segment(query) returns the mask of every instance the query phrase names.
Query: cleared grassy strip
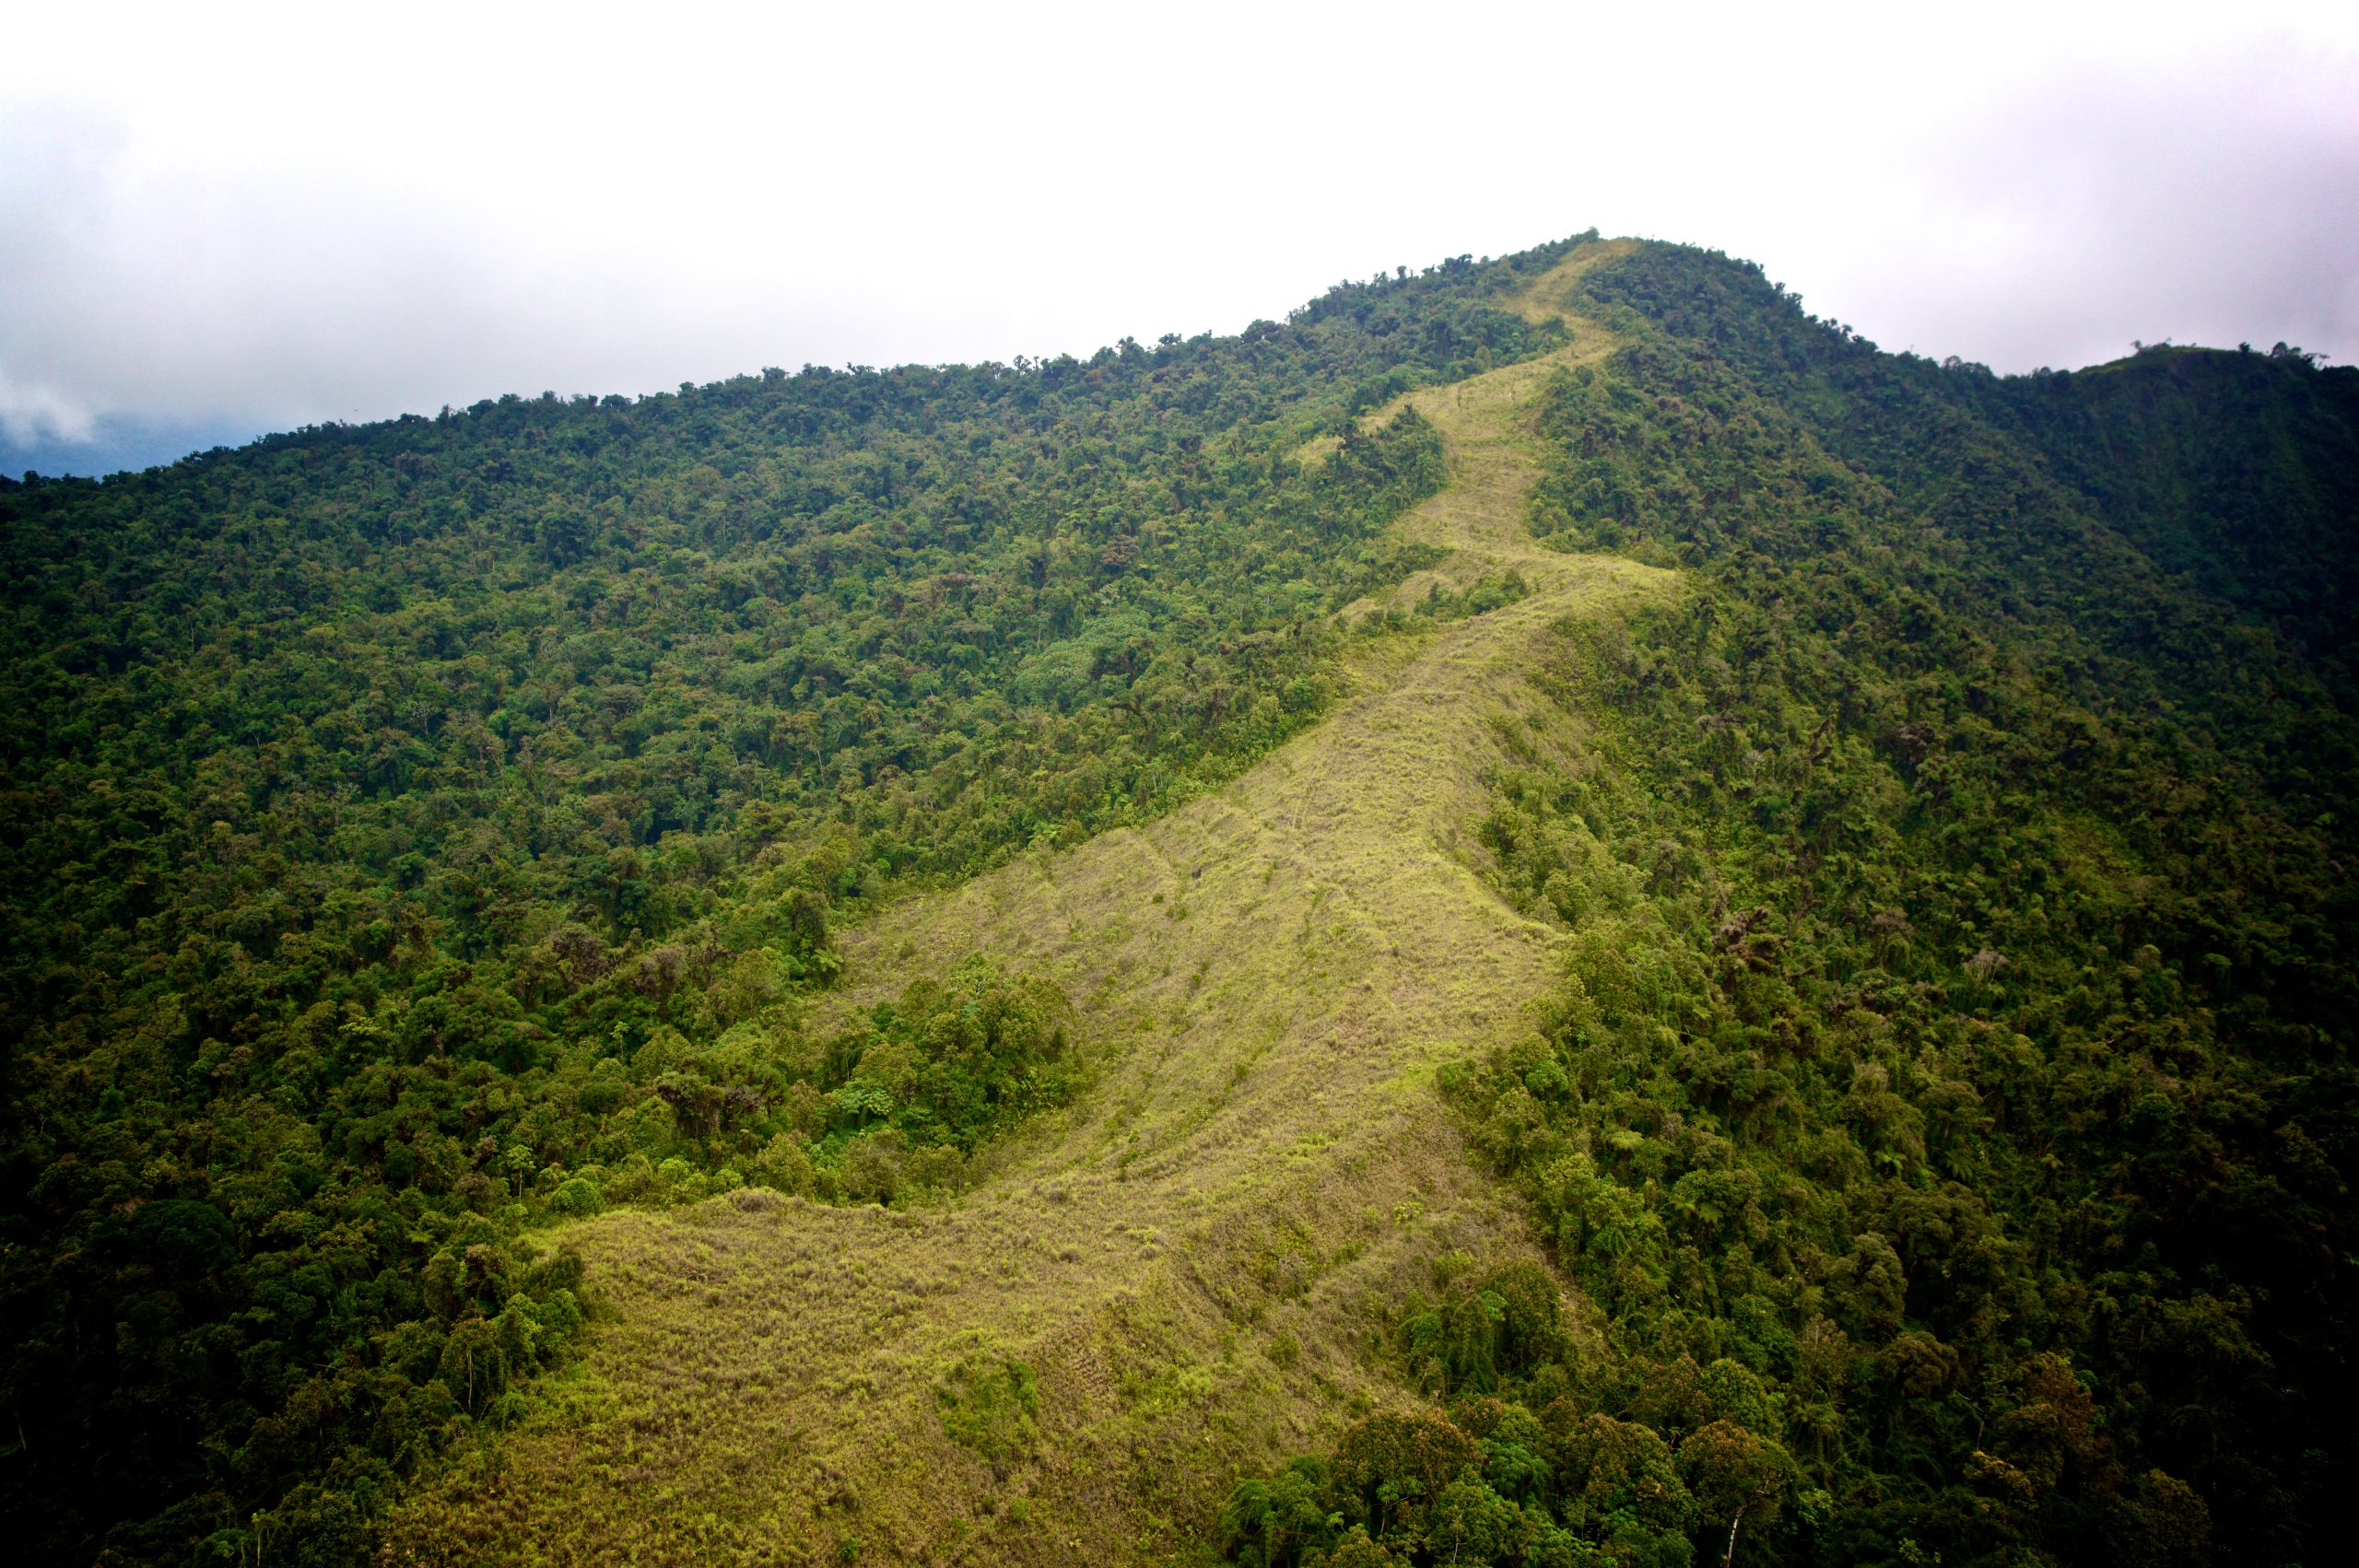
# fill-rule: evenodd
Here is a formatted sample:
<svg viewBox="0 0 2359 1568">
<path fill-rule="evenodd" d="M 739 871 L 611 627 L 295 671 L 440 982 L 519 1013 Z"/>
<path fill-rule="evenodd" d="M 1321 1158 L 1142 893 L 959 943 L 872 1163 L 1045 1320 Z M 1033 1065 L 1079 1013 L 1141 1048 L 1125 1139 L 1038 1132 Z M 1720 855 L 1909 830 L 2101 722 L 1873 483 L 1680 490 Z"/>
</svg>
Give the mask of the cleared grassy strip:
<svg viewBox="0 0 2359 1568">
<path fill-rule="evenodd" d="M 1216 1504 L 1235 1471 L 1310 1445 L 1392 1391 L 1368 1351 L 1376 1318 L 1438 1249 L 1500 1258 L 1530 1250 L 1514 1202 L 1473 1170 L 1427 1082 L 1433 1065 L 1517 1031 L 1560 965 L 1559 937 L 1510 910 L 1477 877 L 1473 837 L 1498 717 L 1520 711 L 1523 669 L 1551 625 L 1667 590 L 1670 575 L 1615 557 L 1555 555 L 1528 538 L 1530 398 L 1556 364 L 1603 358 L 1612 339 L 1579 321 L 1565 350 L 1409 397 L 1445 436 L 1452 483 L 1399 524 L 1407 537 L 1450 551 L 1432 573 L 1454 591 L 1512 568 L 1532 591 L 1505 608 L 1372 645 L 1336 713 L 1227 788 L 1152 825 L 1009 865 L 955 892 L 909 902 L 847 940 L 849 1000 L 866 1000 L 977 950 L 1050 974 L 1066 987 L 1105 1065 L 1096 1090 L 997 1152 L 995 1174 L 950 1213 L 830 1209 L 757 1192 L 682 1212 L 612 1214 L 572 1232 L 609 1314 L 592 1355 L 528 1427 L 412 1502 L 395 1526 L 397 1561 L 680 1562 L 1163 1560 Z M 1535 319 L 1556 313 L 1567 276 L 1611 252 L 1590 246 L 1518 303 Z"/>
</svg>

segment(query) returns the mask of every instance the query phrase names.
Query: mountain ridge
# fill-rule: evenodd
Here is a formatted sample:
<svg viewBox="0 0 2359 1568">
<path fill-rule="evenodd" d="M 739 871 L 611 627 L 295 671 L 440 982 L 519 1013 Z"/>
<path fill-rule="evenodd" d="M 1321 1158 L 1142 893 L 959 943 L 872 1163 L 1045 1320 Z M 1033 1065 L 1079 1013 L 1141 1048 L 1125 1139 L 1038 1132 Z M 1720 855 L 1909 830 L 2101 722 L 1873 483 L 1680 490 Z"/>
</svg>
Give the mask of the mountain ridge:
<svg viewBox="0 0 2359 1568">
<path fill-rule="evenodd" d="M 2359 374 L 2293 356 L 2166 350 L 2087 371 L 2017 379 L 1877 351 L 1725 256 L 1595 237 L 1340 287 L 1278 324 L 1043 364 L 754 376 L 639 402 L 501 400 L 449 418 L 311 430 L 138 475 L 0 490 L 13 692 L 0 743 L 10 809 L 6 1148 L 6 1515 L 61 1560 L 698 1559 L 1682 1562 L 1717 1549 L 1778 1561 L 2298 1561 L 2330 1535 L 2353 1137 L 2348 782 L 2359 769 L 2347 616 L 2359 496 Z"/>
<path fill-rule="evenodd" d="M 1360 1382 L 1348 1301 L 1379 1293 L 1437 1235 L 1484 1251 L 1523 1252 L 1514 1222 L 1448 1176 L 1464 1158 L 1419 1085 L 1444 1061 L 1520 1028 L 1545 986 L 1555 933 L 1524 922 L 1474 878 L 1450 825 L 1472 812 L 1491 705 L 1514 699 L 1502 679 L 1551 621 L 1660 589 L 1668 575 L 1626 562 L 1552 555 L 1522 538 L 1521 508 L 1538 466 L 1517 452 L 1538 378 L 1613 352 L 1612 338 L 1577 319 L 1570 347 L 1369 412 L 1374 426 L 1412 406 L 1441 431 L 1451 479 L 1395 528 L 1449 555 L 1385 599 L 1518 568 L 1537 580 L 1515 604 L 1437 629 L 1421 648 L 1370 658 L 1329 718 L 1223 790 L 1141 828 L 1124 828 L 887 910 L 844 944 L 849 997 L 875 996 L 879 973 L 978 951 L 1044 969 L 1077 997 L 1088 1033 L 1133 1041 L 1053 1148 L 1012 1163 L 940 1219 L 883 1228 L 827 1207 L 759 1208 L 721 1229 L 736 1269 L 757 1281 L 780 1278 L 752 1253 L 814 1254 L 784 1234 L 804 1219 L 840 1239 L 818 1251 L 840 1261 L 899 1242 L 873 1266 L 920 1302 L 936 1342 L 863 1350 L 857 1331 L 832 1330 L 825 1363 L 874 1367 L 861 1413 L 827 1434 L 828 1418 L 781 1389 L 757 1419 L 794 1430 L 794 1465 L 723 1483 L 702 1470 L 703 1450 L 761 1451 L 751 1433 L 709 1445 L 722 1387 L 686 1399 L 636 1378 L 600 1426 L 642 1421 L 698 1434 L 680 1509 L 633 1521 L 613 1481 L 581 1482 L 614 1466 L 616 1438 L 551 1436 L 546 1456 L 505 1452 L 501 1477 L 455 1515 L 432 1510 L 400 1539 L 422 1561 L 443 1540 L 475 1557 L 533 1551 L 581 1561 L 621 1547 L 665 1557 L 832 1548 L 840 1530 L 883 1556 L 915 1559 L 956 1540 L 996 1560 L 1109 1560 L 1147 1547 L 1161 1489 L 1154 1466 L 1186 1461 L 1215 1480 L 1219 1466 L 1157 1430 L 1205 1426 L 1191 1407 L 1251 1411 L 1257 1425 L 1303 1438 L 1303 1395 L 1262 1383 Z M 975 1338 L 1038 1373 L 1042 1448 L 1011 1489 L 935 1428 L 934 1392 Z M 1320 1246 L 1318 1305 L 1262 1321 L 1252 1255 L 1272 1223 L 1320 1236 L 1367 1232 L 1363 1211 L 1428 1211 L 1374 1229 L 1340 1265 Z M 633 1268 L 694 1245 L 626 1223 L 629 1242 L 588 1249 L 593 1269 Z M 978 1280 L 961 1258 L 975 1233 L 1027 1258 L 1019 1281 Z M 1247 1325 L 1295 1342 L 1293 1369 L 1218 1350 Z M 1123 1409 L 1116 1385 L 1204 1379 L 1184 1402 Z M 675 1328 L 669 1347 L 634 1352 L 640 1366 L 690 1362 L 706 1335 Z M 1532 314 L 1599 254 L 1550 273 L 1512 305 Z M 730 1524 L 710 1539 L 676 1533 L 713 1512 Z M 1125 1474 L 1122 1446 L 1144 1442 L 1157 1458 Z M 1037 1304 L 1008 1314 L 989 1293 L 1010 1288 Z M 758 1288 L 716 1310 L 757 1317 Z M 499 1535 L 465 1530 L 487 1514 L 503 1519 Z M 1154 1323 L 1144 1357 L 1130 1314 Z M 1009 1503 L 1025 1503 L 1020 1530 L 1003 1524 Z M 856 1520 L 828 1498 L 859 1498 Z"/>
</svg>

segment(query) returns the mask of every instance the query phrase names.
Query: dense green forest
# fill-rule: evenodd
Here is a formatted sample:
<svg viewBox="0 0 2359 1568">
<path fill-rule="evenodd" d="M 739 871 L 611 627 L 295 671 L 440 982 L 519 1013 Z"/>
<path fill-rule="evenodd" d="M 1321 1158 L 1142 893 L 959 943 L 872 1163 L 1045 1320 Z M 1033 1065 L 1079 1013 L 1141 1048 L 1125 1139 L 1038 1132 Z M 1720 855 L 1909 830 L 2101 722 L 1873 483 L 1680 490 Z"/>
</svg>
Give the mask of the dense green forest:
<svg viewBox="0 0 2359 1568">
<path fill-rule="evenodd" d="M 2349 647 L 2359 505 L 2359 375 L 2296 355 L 2158 350 L 2091 371 L 2014 378 L 1886 354 L 1803 312 L 1754 268 L 1657 247 L 1592 275 L 1591 298 L 1630 342 L 1607 373 L 1562 376 L 1541 415 L 1550 460 L 1533 526 L 1568 548 L 1625 550 L 1686 568 L 1696 586 L 1682 604 L 1567 629 L 1536 682 L 1555 721 L 1510 731 L 1487 837 L 1504 892 L 1574 933 L 1574 969 L 1543 1032 L 1449 1083 L 1479 1153 L 1525 1194 L 1597 1332 L 1574 1334 L 1540 1282 L 1449 1259 L 1394 1327 L 1393 1353 L 1448 1414 L 1369 1417 L 1334 1449 L 1238 1487 L 1223 1526 L 1238 1562 L 1688 1562 L 1696 1553 L 1757 1562 L 2279 1563 L 2331 1557 L 2354 1452 L 2352 1019 L 2359 1006 L 2348 797 L 2359 748 Z"/>
<path fill-rule="evenodd" d="M 581 1318 L 576 1264 L 534 1236 L 548 1218 L 760 1182 L 856 1200 L 945 1185 L 999 1121 L 1066 1094 L 1081 1071 L 1054 998 L 1022 975 L 913 975 L 907 1002 L 850 1030 L 805 1031 L 796 1003 L 833 970 L 829 928 L 883 894 L 1155 813 L 1226 777 L 1318 716 L 1339 638 L 1324 613 L 1421 564 L 1381 530 L 1440 480 L 1438 441 L 1414 415 L 1363 432 L 1355 417 L 1407 387 L 1456 379 L 1555 341 L 1484 299 L 1555 252 L 1344 287 L 1280 324 L 1016 366 L 777 372 L 642 399 L 504 399 L 438 417 L 312 429 L 104 482 L 29 480 L 0 492 L 8 699 L 0 716 L 8 1047 L 0 1161 L 0 1311 L 6 1340 L 0 1493 L 12 1529 L 53 1560 L 236 1560 L 271 1535 L 305 1561 L 347 1561 L 404 1477 L 516 1416 L 512 1383 L 566 1355 Z M 1341 444 L 1312 470 L 1288 455 L 1320 434 Z"/>
<path fill-rule="evenodd" d="M 839 1004 L 838 936 L 888 899 L 1159 814 L 1235 776 L 1330 710 L 1353 649 L 1518 603 L 1530 585 L 1498 573 L 1347 630 L 1332 612 L 1435 562 L 1386 530 L 1447 480 L 1440 433 L 1393 398 L 1557 349 L 1568 333 L 1499 307 L 1579 241 L 1342 286 L 1279 323 L 1017 365 L 773 372 L 643 399 L 504 399 L 437 417 L 311 429 L 111 480 L 0 482 L 5 1106 L 0 1112 L 0 1515 L 42 1561 L 357 1562 L 402 1489 L 450 1456 L 493 1446 L 598 1322 L 564 1223 L 760 1186 L 840 1204 L 950 1202 L 1022 1119 L 1087 1095 L 1098 1055 L 1080 1000 L 991 955 L 896 976 L 892 1000 Z M 1882 352 L 1725 257 L 1649 244 L 1585 273 L 1579 308 L 1621 346 L 1544 384 L 1530 527 L 1551 545 L 1677 568 L 1677 594 L 1552 633 L 1532 719 L 1503 724 L 1479 858 L 1498 895 L 1564 932 L 1571 965 L 1525 1043 L 1441 1076 L 1473 1156 L 1518 1195 L 1554 1269 L 1444 1253 L 1380 1325 L 1376 1352 L 1402 1394 L 1319 1452 L 1239 1482 L 1202 1550 L 1246 1563 L 2297 1562 L 2331 1556 L 2353 1463 L 2354 907 L 2359 373 L 2297 353 L 2154 348 L 2099 369 L 2015 377 Z"/>
</svg>

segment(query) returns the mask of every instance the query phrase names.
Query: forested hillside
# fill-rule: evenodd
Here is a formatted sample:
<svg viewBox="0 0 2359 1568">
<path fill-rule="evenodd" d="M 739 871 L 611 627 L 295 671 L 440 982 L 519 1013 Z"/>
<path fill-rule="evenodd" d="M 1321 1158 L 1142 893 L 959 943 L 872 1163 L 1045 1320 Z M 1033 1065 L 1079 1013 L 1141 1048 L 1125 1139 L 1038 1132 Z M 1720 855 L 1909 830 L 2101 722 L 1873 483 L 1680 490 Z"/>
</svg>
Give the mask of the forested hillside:
<svg viewBox="0 0 2359 1568">
<path fill-rule="evenodd" d="M 1538 415 L 1549 456 L 1533 525 L 1567 548 L 1630 550 L 1690 574 L 1684 603 L 1568 630 L 1535 678 L 1556 717 L 1510 738 L 1485 836 L 1508 896 L 1573 932 L 1572 977 L 1536 1037 L 1459 1074 L 1450 1088 L 1482 1157 L 1526 1194 L 1603 1340 L 1581 1344 L 1531 1278 L 1444 1270 L 1394 1327 L 1396 1354 L 1455 1420 L 1372 1425 L 1235 1498 L 1225 1528 L 1239 1560 L 1292 1563 L 1356 1524 L 1418 1561 L 1684 1560 L 1690 1546 L 1757 1561 L 2286 1562 L 2330 1557 L 2353 1457 L 2352 1328 L 2354 961 L 2351 601 L 2359 536 L 2359 375 L 2294 354 L 2160 349 L 2093 370 L 2011 379 L 1889 355 L 1805 315 L 1753 269 L 1666 247 L 1591 275 L 1592 301 L 1632 342 L 1606 374 L 1560 377 Z"/>
<path fill-rule="evenodd" d="M 564 1353 L 579 1317 L 569 1263 L 529 1236 L 543 1216 L 764 1179 L 769 1149 L 861 1197 L 889 1195 L 895 1177 L 844 1141 L 908 1121 L 854 1083 L 859 1041 L 802 1039 L 782 1002 L 830 972 L 829 925 L 900 883 L 957 878 L 1027 845 L 1071 841 L 1185 800 L 1317 718 L 1338 636 L 1326 613 L 1421 563 L 1384 541 L 1384 524 L 1439 482 L 1437 443 L 1414 417 L 1361 433 L 1353 417 L 1408 386 L 1453 380 L 1553 340 L 1483 302 L 1509 267 L 1463 263 L 1337 290 L 1280 326 L 1015 366 L 776 373 L 639 400 L 506 399 L 440 417 L 310 430 L 101 483 L 35 481 L 0 492 L 8 693 L 0 722 L 7 869 L 5 1336 L 7 1515 L 54 1556 L 178 1561 L 214 1535 L 233 1553 L 261 1511 L 326 1555 L 432 1454 L 513 1414 L 508 1384 Z M 925 1148 L 969 1143 L 981 1106 L 959 1129 L 914 1129 Z M 1345 438 L 1312 472 L 1287 454 L 1322 433 Z"/>
<path fill-rule="evenodd" d="M 1255 867 L 1206 865 L 1113 922 L 1191 920 L 1186 983 L 1247 1019 L 1306 997 L 1243 924 L 1326 786 L 1379 793 L 1303 749 L 1355 698 L 1427 672 L 1372 735 L 1442 704 L 1485 803 L 1433 840 L 1351 847 L 1364 860 L 1447 859 L 1551 956 L 1540 995 L 1399 990 L 1384 1029 L 1505 1043 L 1329 1108 L 1371 1127 L 1406 1094 L 1440 1106 L 1526 1242 L 1423 1213 L 1431 1172 L 1356 1153 L 1333 1182 L 1385 1195 L 1346 1235 L 1280 1231 L 1243 1179 L 1186 1194 L 1208 1237 L 1168 1288 L 1201 1293 L 1216 1342 L 1164 1329 L 1172 1371 L 1088 1394 L 1191 1438 L 1129 1457 L 1153 1503 L 1127 1550 L 1250 1562 L 2297 1562 L 2332 1557 L 2353 1459 L 2354 1080 L 2359 374 L 2297 353 L 2156 348 L 2103 368 L 2018 377 L 1881 352 L 1722 256 L 1592 240 L 1341 287 L 1278 324 L 1012 367 L 781 371 L 639 400 L 507 399 L 435 418 L 309 430 L 136 475 L 0 487 L 6 1050 L 0 1141 L 0 1511 L 46 1561 L 358 1562 L 408 1491 L 464 1462 L 479 1478 L 610 1312 L 571 1241 L 602 1211 L 673 1209 L 751 1188 L 896 1212 L 1073 1201 L 1066 1186 L 998 1164 L 1039 1119 L 1135 1115 L 1100 1082 L 1158 1047 L 1045 939 L 973 954 L 871 944 L 855 1006 L 840 997 L 851 935 L 1027 854 L 1042 864 L 1215 793 L 1256 805 Z M 942 1350 L 943 1427 L 1003 1482 L 1069 1389 L 1014 1360 L 984 1400 L 969 1347 Z M 901 1538 L 880 1500 L 816 1540 L 889 1558 L 1057 1558 L 993 1501 L 993 1537 Z M 1261 1380 L 1320 1409 L 1311 1447 L 1184 1413 L 1214 1377 Z M 1273 1330 L 1386 1227 L 1416 1267 Z M 1091 1223 L 1119 1229 L 1137 1129 L 1091 1170 Z M 1082 930 L 999 878 L 1003 922 Z M 1582 601 L 1637 561 L 1669 591 Z M 1205 1126 L 1261 1058 L 1219 1071 Z M 1301 941 L 1332 906 L 1306 883 Z M 1517 670 L 1504 703 L 1473 653 Z"/>
</svg>

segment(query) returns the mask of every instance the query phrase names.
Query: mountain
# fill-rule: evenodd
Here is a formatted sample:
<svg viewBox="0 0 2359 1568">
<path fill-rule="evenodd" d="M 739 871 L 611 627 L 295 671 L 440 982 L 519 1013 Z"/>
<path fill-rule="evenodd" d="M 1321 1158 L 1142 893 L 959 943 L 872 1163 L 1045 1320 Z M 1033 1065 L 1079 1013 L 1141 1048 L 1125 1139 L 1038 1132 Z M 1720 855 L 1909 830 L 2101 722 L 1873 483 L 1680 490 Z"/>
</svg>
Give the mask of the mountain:
<svg viewBox="0 0 2359 1568">
<path fill-rule="evenodd" d="M 501 400 L 436 418 L 306 430 L 135 474 L 0 488 L 10 700 L 0 716 L 8 864 L 0 1507 L 53 1561 L 1696 1562 L 2294 1562 L 2328 1552 L 2352 1445 L 2353 836 L 2359 373 L 2295 353 L 2154 348 L 2110 366 L 2020 378 L 1881 352 L 1721 255 L 1592 236 L 1340 287 L 1279 323 L 1016 366 L 778 371 L 639 400 Z"/>
</svg>

